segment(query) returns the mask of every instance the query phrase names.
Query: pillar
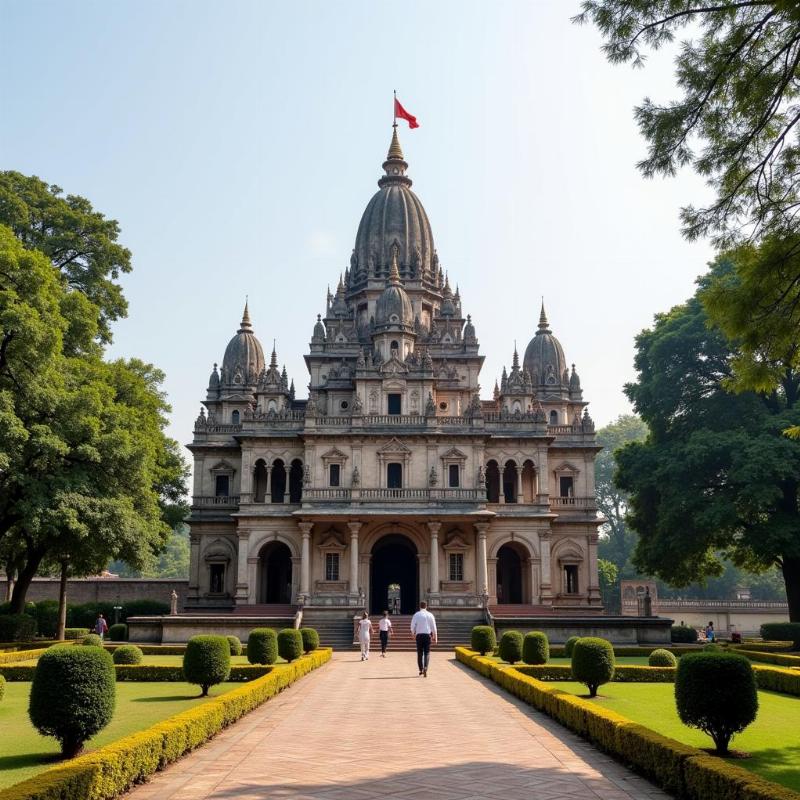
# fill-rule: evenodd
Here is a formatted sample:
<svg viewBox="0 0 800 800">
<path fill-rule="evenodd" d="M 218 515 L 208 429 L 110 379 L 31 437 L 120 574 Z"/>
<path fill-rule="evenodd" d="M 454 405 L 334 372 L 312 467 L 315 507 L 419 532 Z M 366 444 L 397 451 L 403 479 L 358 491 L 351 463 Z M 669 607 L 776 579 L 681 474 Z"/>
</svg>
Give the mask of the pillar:
<svg viewBox="0 0 800 800">
<path fill-rule="evenodd" d="M 190 570 L 188 590 L 188 597 L 199 598 L 200 570 L 200 536 L 193 533 L 190 537 Z"/>
<path fill-rule="evenodd" d="M 310 547 L 311 533 L 313 526 L 313 522 L 300 522 L 299 526 L 301 533 L 301 552 L 300 583 L 299 592 L 302 598 L 302 602 L 308 602 L 310 595 Z"/>
<path fill-rule="evenodd" d="M 348 526 L 351 535 L 350 542 L 350 595 L 357 598 L 359 593 L 359 583 L 358 579 L 359 569 L 359 553 L 358 536 L 362 523 L 358 521 L 348 522 Z"/>
<path fill-rule="evenodd" d="M 517 503 L 523 503 L 524 498 L 523 497 L 523 465 L 516 465 L 517 485 Z"/>
<path fill-rule="evenodd" d="M 438 522 L 429 521 L 427 525 L 430 532 L 430 590 L 431 594 L 438 596 L 440 592 L 439 565 L 439 549 L 438 534 L 442 524 Z"/>
<path fill-rule="evenodd" d="M 247 604 L 249 595 L 248 566 L 249 536 L 249 531 L 241 530 L 238 533 L 237 564 L 236 587 L 235 595 L 236 605 L 242 605 Z"/>
<path fill-rule="evenodd" d="M 483 596 L 488 594 L 487 555 L 487 533 L 489 526 L 488 522 L 473 523 L 477 533 L 477 595 Z"/>
<path fill-rule="evenodd" d="M 539 533 L 541 565 L 541 603 L 544 605 L 552 605 L 551 578 L 550 534 L 549 530 Z"/>
<path fill-rule="evenodd" d="M 589 533 L 587 538 L 588 542 L 588 596 L 590 604 L 601 602 L 601 595 L 599 583 L 598 564 L 598 533 Z"/>
</svg>

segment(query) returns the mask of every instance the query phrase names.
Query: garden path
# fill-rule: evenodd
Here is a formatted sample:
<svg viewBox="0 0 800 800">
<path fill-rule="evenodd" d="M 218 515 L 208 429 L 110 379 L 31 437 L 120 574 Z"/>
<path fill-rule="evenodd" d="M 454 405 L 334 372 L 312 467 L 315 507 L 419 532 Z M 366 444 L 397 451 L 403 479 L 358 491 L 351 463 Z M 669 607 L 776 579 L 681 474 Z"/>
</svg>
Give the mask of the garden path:
<svg viewBox="0 0 800 800">
<path fill-rule="evenodd" d="M 434 653 L 429 678 L 418 677 L 413 653 L 395 653 L 383 660 L 376 654 L 362 664 L 357 653 L 336 653 L 331 664 L 317 670 L 195 751 L 130 793 L 130 800 L 178 800 L 282 798 L 289 800 L 357 800 L 376 797 L 385 800 L 532 800 L 594 800 L 667 799 L 667 795 L 568 731 L 443 654 Z"/>
</svg>

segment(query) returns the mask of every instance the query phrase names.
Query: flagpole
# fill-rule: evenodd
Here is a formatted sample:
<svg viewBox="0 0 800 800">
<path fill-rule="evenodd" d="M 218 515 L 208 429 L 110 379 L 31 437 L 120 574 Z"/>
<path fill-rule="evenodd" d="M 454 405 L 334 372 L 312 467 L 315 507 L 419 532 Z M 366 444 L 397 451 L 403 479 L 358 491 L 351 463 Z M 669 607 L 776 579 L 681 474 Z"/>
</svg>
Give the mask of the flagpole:
<svg viewBox="0 0 800 800">
<path fill-rule="evenodd" d="M 397 127 L 396 118 L 396 90 L 393 90 L 393 127 L 395 128 Z"/>
</svg>

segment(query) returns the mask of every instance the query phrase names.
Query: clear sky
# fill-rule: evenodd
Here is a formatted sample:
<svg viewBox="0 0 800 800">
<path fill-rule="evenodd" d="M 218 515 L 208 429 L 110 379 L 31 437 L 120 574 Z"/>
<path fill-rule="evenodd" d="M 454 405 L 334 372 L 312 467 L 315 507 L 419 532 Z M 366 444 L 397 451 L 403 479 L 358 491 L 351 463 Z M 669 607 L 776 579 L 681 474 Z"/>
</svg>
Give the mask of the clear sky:
<svg viewBox="0 0 800 800">
<path fill-rule="evenodd" d="M 659 54 L 644 71 L 606 63 L 596 30 L 570 24 L 579 0 L 344 2 L 189 1 L 45 2 L 38 0 L 0 0 L 0 167 L 35 175 L 89 198 L 97 209 L 121 222 L 121 241 L 133 251 L 134 271 L 123 280 L 130 316 L 116 326 L 112 354 L 142 357 L 165 369 L 173 414 L 170 434 L 187 443 L 214 361 L 220 361 L 249 294 L 252 322 L 268 354 L 273 339 L 302 398 L 308 378 L 302 358 L 327 291 L 348 263 L 361 212 L 375 190 L 390 137 L 392 88 L 422 126 L 400 132 L 415 189 L 428 211 L 442 264 L 461 291 L 464 312 L 472 315 L 485 359 L 482 396 L 487 399 L 504 364 L 510 364 L 515 339 L 521 353 L 536 329 L 541 295 L 568 360 L 575 362 L 595 421 L 602 425 L 629 409 L 621 387 L 633 377 L 633 337 L 658 313 L 688 298 L 712 253 L 706 244 L 681 240 L 678 207 L 709 196 L 700 180 L 688 173 L 671 180 L 644 181 L 634 167 L 645 152 L 631 110 L 646 95 L 665 101 L 674 95 L 669 57 Z"/>
</svg>

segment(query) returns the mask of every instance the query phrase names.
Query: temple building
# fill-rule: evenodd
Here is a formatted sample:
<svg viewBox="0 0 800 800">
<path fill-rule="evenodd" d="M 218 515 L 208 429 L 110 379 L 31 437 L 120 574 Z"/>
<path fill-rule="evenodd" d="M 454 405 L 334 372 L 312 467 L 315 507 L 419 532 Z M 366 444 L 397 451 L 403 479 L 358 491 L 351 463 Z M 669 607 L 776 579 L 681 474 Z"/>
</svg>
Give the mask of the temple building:
<svg viewBox="0 0 800 800">
<path fill-rule="evenodd" d="M 301 399 L 274 349 L 266 358 L 246 305 L 241 323 L 211 375 L 190 448 L 194 457 L 194 483 L 191 519 L 191 569 L 186 610 L 210 612 L 303 608 L 305 614 L 347 620 L 358 610 L 412 612 L 422 598 L 440 615 L 474 619 L 515 606 L 534 614 L 593 614 L 601 611 L 597 561 L 598 519 L 595 502 L 594 459 L 599 449 L 575 365 L 569 363 L 542 306 L 518 323 L 529 342 L 522 358 L 514 349 L 490 397 L 481 399 L 479 381 L 483 360 L 474 319 L 463 311 L 460 291 L 442 267 L 425 209 L 413 190 L 395 127 L 377 190 L 363 212 L 348 266 L 310 329 L 308 398 Z"/>
</svg>

